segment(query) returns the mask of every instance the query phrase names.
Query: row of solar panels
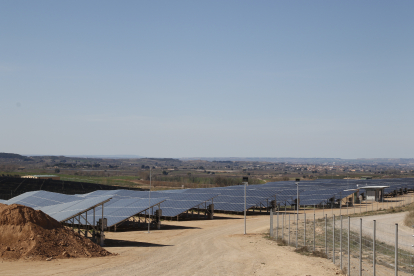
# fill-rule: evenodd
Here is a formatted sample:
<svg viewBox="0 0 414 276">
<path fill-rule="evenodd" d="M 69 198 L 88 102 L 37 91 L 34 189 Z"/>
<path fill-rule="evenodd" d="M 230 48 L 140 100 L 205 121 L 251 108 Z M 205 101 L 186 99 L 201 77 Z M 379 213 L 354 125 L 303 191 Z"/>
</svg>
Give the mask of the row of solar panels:
<svg viewBox="0 0 414 276">
<path fill-rule="evenodd" d="M 121 222 L 133 216 L 146 211 L 150 208 L 158 209 L 159 204 L 163 203 L 163 216 L 176 216 L 188 210 L 196 207 L 210 200 L 217 195 L 206 194 L 196 197 L 191 194 L 170 194 L 166 193 L 157 195 L 149 199 L 149 192 L 137 192 L 126 190 L 114 190 L 112 191 L 98 191 L 84 195 L 66 195 L 57 193 L 42 191 L 34 191 L 23 194 L 4 202 L 6 204 L 20 204 L 40 210 L 59 221 L 63 222 L 78 216 L 84 213 L 91 218 L 94 214 L 100 217 L 102 210 L 102 205 L 104 202 L 104 217 L 107 218 L 107 225 L 112 226 Z M 81 222 L 85 225 L 85 218 L 81 218 Z"/>
<path fill-rule="evenodd" d="M 174 217 L 193 208 L 207 208 L 207 204 L 214 203 L 214 210 L 241 212 L 244 211 L 244 185 L 218 188 L 188 189 L 154 192 L 122 190 L 101 190 L 81 195 L 67 195 L 42 191 L 26 192 L 3 203 L 8 204 L 19 203 L 43 211 L 59 221 L 65 221 L 86 212 L 88 216 L 93 216 L 93 212 L 102 213 L 102 203 L 104 203 L 104 215 L 108 220 L 108 226 L 112 226 L 140 213 L 150 210 L 153 214 L 158 208 L 162 208 L 162 215 L 166 217 Z M 400 189 L 414 189 L 414 179 L 395 179 L 378 181 L 344 180 L 303 181 L 299 183 L 299 188 L 292 182 L 272 182 L 260 185 L 251 185 L 246 188 L 247 192 L 246 204 L 248 209 L 258 206 L 269 206 L 272 200 L 285 205 L 295 204 L 298 191 L 301 205 L 315 205 L 324 204 L 331 200 L 338 200 L 348 196 L 355 192 L 356 185 L 363 186 L 370 184 L 386 186 L 391 186 L 386 190 L 393 191 Z"/>
</svg>

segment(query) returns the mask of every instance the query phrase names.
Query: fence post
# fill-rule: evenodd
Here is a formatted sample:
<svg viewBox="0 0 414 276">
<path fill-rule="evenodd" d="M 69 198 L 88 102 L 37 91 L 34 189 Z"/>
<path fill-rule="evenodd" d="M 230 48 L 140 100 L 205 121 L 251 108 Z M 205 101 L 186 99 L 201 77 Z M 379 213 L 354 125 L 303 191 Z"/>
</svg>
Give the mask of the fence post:
<svg viewBox="0 0 414 276">
<path fill-rule="evenodd" d="M 296 219 L 296 249 L 298 246 L 298 221 L 299 219 L 298 214 L 297 212 Z M 297 204 L 298 208 L 297 206 L 298 209 L 296 210 L 299 210 L 299 204 Z"/>
<path fill-rule="evenodd" d="M 304 246 L 306 246 L 306 213 L 304 213 Z"/>
<path fill-rule="evenodd" d="M 348 215 L 348 276 L 350 276 L 350 269 L 351 265 L 350 262 L 351 264 L 350 255 L 350 218 Z"/>
<path fill-rule="evenodd" d="M 373 233 L 373 275 L 375 276 L 376 274 L 376 220 L 372 221 L 374 222 Z"/>
<path fill-rule="evenodd" d="M 284 212 L 282 219 L 282 241 L 284 238 L 284 232 L 285 218 L 285 214 Z"/>
<path fill-rule="evenodd" d="M 395 276 L 399 275 L 398 274 L 398 223 L 396 223 L 395 226 Z"/>
<path fill-rule="evenodd" d="M 269 233 L 271 239 L 273 236 L 273 210 L 270 210 L 270 231 Z"/>
<path fill-rule="evenodd" d="M 289 218 L 288 233 L 288 244 L 290 247 L 290 212 L 288 216 Z"/>
<path fill-rule="evenodd" d="M 325 216 L 325 250 L 327 258 L 328 258 L 328 254 L 327 239 L 327 213 Z"/>
<path fill-rule="evenodd" d="M 276 235 L 276 239 L 278 239 L 278 235 L 279 223 L 279 211 L 280 213 L 279 209 L 280 209 L 278 204 L 277 211 L 277 224 Z"/>
<path fill-rule="evenodd" d="M 359 260 L 359 275 L 362 276 L 362 218 L 360 218 L 360 235 L 359 244 L 360 248 L 359 249 L 360 253 Z"/>
<path fill-rule="evenodd" d="M 333 262 L 335 265 L 335 213 L 333 216 L 333 220 L 332 224 L 333 228 L 333 252 L 332 259 L 333 257 Z"/>
<path fill-rule="evenodd" d="M 340 217 L 340 265 L 341 271 L 343 267 L 342 258 L 342 214 Z"/>
<path fill-rule="evenodd" d="M 316 226 L 315 219 L 315 215 L 314 213 L 314 218 L 313 225 L 314 223 L 313 227 L 314 225 L 313 230 L 313 250 L 314 252 L 316 248 L 315 247 L 315 237 L 316 229 L 315 231 Z"/>
</svg>

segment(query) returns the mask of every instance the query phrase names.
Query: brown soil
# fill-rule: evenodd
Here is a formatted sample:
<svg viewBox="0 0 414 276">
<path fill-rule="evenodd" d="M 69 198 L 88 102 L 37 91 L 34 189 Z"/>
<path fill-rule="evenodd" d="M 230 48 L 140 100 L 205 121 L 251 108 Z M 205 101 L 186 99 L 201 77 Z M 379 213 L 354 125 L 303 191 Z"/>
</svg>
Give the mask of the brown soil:
<svg viewBox="0 0 414 276">
<path fill-rule="evenodd" d="M 38 260 L 70 258 L 85 257 L 94 257 L 107 256 L 112 254 L 107 251 L 86 238 L 81 236 L 70 229 L 66 228 L 60 223 L 42 212 L 25 206 L 16 204 L 8 205 L 0 204 L 0 259 L 7 260 L 27 259 Z"/>
</svg>

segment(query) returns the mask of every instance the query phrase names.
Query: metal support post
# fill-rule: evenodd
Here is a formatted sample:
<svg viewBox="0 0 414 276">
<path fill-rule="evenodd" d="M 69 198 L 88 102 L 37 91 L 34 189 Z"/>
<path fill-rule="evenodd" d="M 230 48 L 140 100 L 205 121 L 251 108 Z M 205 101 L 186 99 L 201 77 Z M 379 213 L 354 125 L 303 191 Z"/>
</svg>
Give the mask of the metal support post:
<svg viewBox="0 0 414 276">
<path fill-rule="evenodd" d="M 278 204 L 277 211 L 277 225 L 276 234 L 276 238 L 277 240 L 279 236 L 278 235 L 279 230 L 278 232 L 279 229 L 279 215 L 280 209 L 279 211 L 280 207 L 279 209 L 280 206 Z"/>
<path fill-rule="evenodd" d="M 395 227 L 395 276 L 399 275 L 398 274 L 398 225 L 396 222 Z"/>
<path fill-rule="evenodd" d="M 375 276 L 376 274 L 376 220 L 372 221 L 374 222 L 373 229 L 373 275 Z"/>
<path fill-rule="evenodd" d="M 296 249 L 298 246 L 298 228 L 299 212 L 300 205 L 299 194 L 299 189 L 298 191 L 299 184 L 300 183 L 296 182 L 297 190 L 296 206 L 297 211 L 296 226 Z"/>
<path fill-rule="evenodd" d="M 285 214 L 284 212 L 282 219 L 282 241 L 284 238 L 284 232 L 285 218 Z"/>
<path fill-rule="evenodd" d="M 347 217 L 348 215 L 348 208 L 349 210 L 348 201 L 347 203 Z"/>
<path fill-rule="evenodd" d="M 248 233 L 247 232 L 246 216 L 246 212 L 247 210 L 246 211 L 247 205 L 246 201 L 247 193 L 247 182 L 248 184 L 247 179 L 248 181 L 247 177 L 243 177 L 244 187 L 244 234 Z"/>
<path fill-rule="evenodd" d="M 95 220 L 95 206 L 93 209 L 93 226 L 92 235 L 92 239 L 95 243 L 96 242 L 95 225 L 96 221 Z"/>
<path fill-rule="evenodd" d="M 270 210 L 270 232 L 269 234 L 271 239 L 273 236 L 273 212 L 274 211 Z"/>
<path fill-rule="evenodd" d="M 104 246 L 104 236 L 105 238 L 104 233 L 104 204 L 102 204 L 102 215 L 101 226 L 100 241 L 100 245 L 103 246 Z"/>
<path fill-rule="evenodd" d="M 328 253 L 327 238 L 327 213 L 325 216 L 325 250 L 327 258 L 328 258 Z"/>
<path fill-rule="evenodd" d="M 289 218 L 288 233 L 288 244 L 290 247 L 290 212 L 288 216 Z"/>
<path fill-rule="evenodd" d="M 316 229 L 315 231 L 316 225 L 315 219 L 315 215 L 314 213 L 313 228 L 313 250 L 314 252 L 316 248 L 315 245 L 316 245 L 315 243 L 315 239 Z"/>
<path fill-rule="evenodd" d="M 333 226 L 333 252 L 332 259 L 333 257 L 333 262 L 335 265 L 335 213 L 333 216 L 332 228 Z"/>
<path fill-rule="evenodd" d="M 298 218 L 297 216 L 296 225 L 296 249 L 298 246 Z"/>
<path fill-rule="evenodd" d="M 359 247 L 360 245 L 359 252 L 359 275 L 362 276 L 362 217 L 360 220 L 360 232 Z"/>
<path fill-rule="evenodd" d="M 322 203 L 323 209 L 323 217 L 325 217 L 324 210 L 325 203 Z"/>
<path fill-rule="evenodd" d="M 304 246 L 306 246 L 306 213 L 304 213 Z"/>
<path fill-rule="evenodd" d="M 340 267 L 341 271 L 343 269 L 342 256 L 343 255 L 342 252 L 342 214 L 340 217 Z"/>
<path fill-rule="evenodd" d="M 350 260 L 350 218 L 348 215 L 348 253 L 347 251 L 348 255 L 348 276 L 350 276 L 351 258 Z"/>
<path fill-rule="evenodd" d="M 149 200 L 148 217 L 148 235 L 150 232 L 150 226 L 151 220 L 150 222 L 151 214 L 151 209 L 150 211 L 151 205 L 151 193 L 152 171 L 152 166 L 150 166 L 150 179 L 149 196 Z"/>
</svg>

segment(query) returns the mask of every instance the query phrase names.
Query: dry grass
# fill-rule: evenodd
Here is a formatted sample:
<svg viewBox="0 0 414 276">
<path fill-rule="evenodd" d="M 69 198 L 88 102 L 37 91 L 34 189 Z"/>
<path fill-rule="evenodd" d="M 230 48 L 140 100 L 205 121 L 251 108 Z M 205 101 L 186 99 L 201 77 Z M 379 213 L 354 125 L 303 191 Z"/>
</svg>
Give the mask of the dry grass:
<svg viewBox="0 0 414 276">
<path fill-rule="evenodd" d="M 303 246 L 303 247 L 298 248 L 293 251 L 295 252 L 304 255 L 308 256 L 324 258 L 327 258 L 327 255 L 322 251 L 317 251 L 319 250 L 314 251 L 310 251 L 312 250 L 307 246 Z"/>
<path fill-rule="evenodd" d="M 287 246 L 288 244 L 286 240 L 281 238 L 278 238 L 276 241 L 279 246 Z"/>
<path fill-rule="evenodd" d="M 381 208 L 378 210 L 352 214 L 348 215 L 351 217 L 361 217 L 368 216 L 381 215 L 386 214 L 403 212 L 408 211 L 414 211 L 414 203 L 413 203 L 406 206 L 402 206 L 394 207 L 392 206 L 387 209 L 383 209 Z"/>
<path fill-rule="evenodd" d="M 319 251 L 313 251 L 312 254 L 312 256 L 317 257 L 323 258 L 327 258 L 327 254 L 326 256 L 325 252 Z"/>
<path fill-rule="evenodd" d="M 409 211 L 406 215 L 404 219 L 404 224 L 409 227 L 413 227 L 414 223 L 414 207 L 411 203 L 408 207 L 407 205 L 407 210 Z"/>
</svg>

